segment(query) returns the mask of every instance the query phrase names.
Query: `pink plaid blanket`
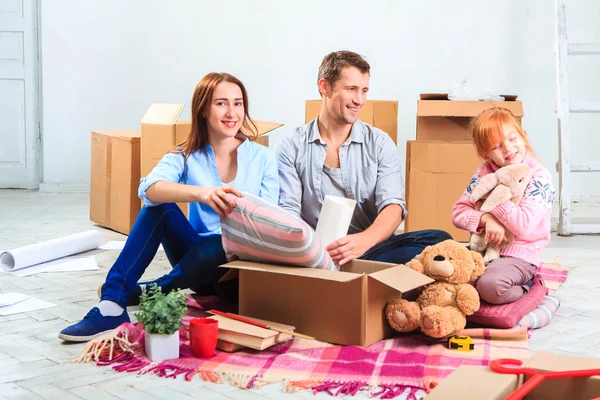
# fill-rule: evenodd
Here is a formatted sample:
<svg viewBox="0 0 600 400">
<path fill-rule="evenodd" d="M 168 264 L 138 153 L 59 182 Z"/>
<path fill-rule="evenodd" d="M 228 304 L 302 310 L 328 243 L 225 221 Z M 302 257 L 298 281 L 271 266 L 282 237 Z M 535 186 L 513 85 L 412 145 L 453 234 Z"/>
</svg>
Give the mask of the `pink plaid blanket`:
<svg viewBox="0 0 600 400">
<path fill-rule="evenodd" d="M 381 341 L 367 348 L 352 346 L 338 346 L 316 341 L 297 339 L 271 347 L 261 352 L 252 350 L 229 353 L 217 351 L 216 355 L 209 359 L 199 359 L 192 357 L 188 341 L 185 336 L 185 329 L 191 318 L 207 315 L 203 310 L 216 308 L 215 298 L 188 296 L 189 311 L 180 330 L 180 358 L 151 364 L 144 351 L 144 333 L 140 324 L 124 324 L 111 333 L 90 342 L 76 361 L 84 362 L 95 361 L 99 365 L 111 365 L 114 370 L 125 372 L 154 373 L 161 377 L 175 377 L 183 373 L 187 381 L 198 377 L 211 382 L 227 382 L 239 388 L 257 388 L 263 385 L 283 381 L 286 391 L 311 390 L 315 392 L 327 392 L 332 395 L 353 395 L 360 391 L 368 391 L 372 397 L 387 399 L 403 395 L 410 399 L 421 398 L 460 365 L 489 365 L 491 360 L 499 358 L 514 358 L 524 360 L 529 359 L 527 328 L 499 329 L 466 329 L 461 333 L 471 336 L 476 350 L 469 352 L 449 350 L 445 341 L 437 341 L 418 333 Z M 545 264 L 541 270 L 547 282 L 563 282 L 566 277 L 566 268 Z"/>
<path fill-rule="evenodd" d="M 252 350 L 233 353 L 219 352 L 211 359 L 199 359 L 192 357 L 189 344 L 183 332 L 192 317 L 204 315 L 200 310 L 191 308 L 180 332 L 180 358 L 151 364 L 144 351 L 144 333 L 140 324 L 124 324 L 110 334 L 90 342 L 80 357 L 75 361 L 96 361 L 98 365 L 112 365 L 113 369 L 123 372 L 154 373 L 162 377 L 175 377 L 183 373 L 188 381 L 197 375 L 207 381 L 228 383 L 241 388 L 255 388 L 267 384 L 282 381 L 286 383 L 285 390 L 291 392 L 310 389 L 316 392 L 323 391 L 335 395 L 346 394 L 353 395 L 362 390 L 368 390 L 372 396 L 384 399 L 393 398 L 404 393 L 409 398 L 420 398 L 459 365 L 488 365 L 491 360 L 497 358 L 514 358 L 526 360 L 529 356 L 526 328 L 506 330 L 480 329 L 464 330 L 475 342 L 475 350 L 471 352 L 456 351 L 447 349 L 445 342 L 437 342 L 418 333 L 381 341 L 367 348 L 352 346 L 338 346 L 316 341 L 297 339 L 275 346 L 261 352 Z"/>
</svg>

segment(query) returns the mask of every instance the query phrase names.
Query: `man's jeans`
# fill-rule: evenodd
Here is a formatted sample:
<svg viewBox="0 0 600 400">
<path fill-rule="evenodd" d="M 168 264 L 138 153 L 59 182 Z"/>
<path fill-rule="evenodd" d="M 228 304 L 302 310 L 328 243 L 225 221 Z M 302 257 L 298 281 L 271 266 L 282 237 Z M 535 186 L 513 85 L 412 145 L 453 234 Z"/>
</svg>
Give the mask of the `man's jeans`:
<svg viewBox="0 0 600 400">
<path fill-rule="evenodd" d="M 436 244 L 448 239 L 452 239 L 451 235 L 444 231 L 440 230 L 420 230 L 422 231 L 409 232 L 398 235 L 393 235 L 382 242 L 374 246 L 362 255 L 359 259 L 369 260 L 399 264 L 405 264 L 423 251 L 425 247 Z"/>
</svg>

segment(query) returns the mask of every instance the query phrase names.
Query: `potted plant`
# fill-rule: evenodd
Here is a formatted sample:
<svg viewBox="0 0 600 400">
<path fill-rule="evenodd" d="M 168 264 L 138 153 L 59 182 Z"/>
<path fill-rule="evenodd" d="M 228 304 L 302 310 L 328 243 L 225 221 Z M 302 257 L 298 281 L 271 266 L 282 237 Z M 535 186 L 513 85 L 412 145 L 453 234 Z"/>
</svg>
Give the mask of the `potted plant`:
<svg viewBox="0 0 600 400">
<path fill-rule="evenodd" d="M 144 325 L 145 337 L 145 348 L 147 356 L 153 361 L 158 361 L 177 358 L 179 357 L 179 328 L 187 308 L 185 300 L 185 294 L 179 290 L 175 290 L 165 295 L 157 284 L 153 283 L 147 287 L 140 297 L 140 311 L 134 314 L 138 321 Z"/>
</svg>

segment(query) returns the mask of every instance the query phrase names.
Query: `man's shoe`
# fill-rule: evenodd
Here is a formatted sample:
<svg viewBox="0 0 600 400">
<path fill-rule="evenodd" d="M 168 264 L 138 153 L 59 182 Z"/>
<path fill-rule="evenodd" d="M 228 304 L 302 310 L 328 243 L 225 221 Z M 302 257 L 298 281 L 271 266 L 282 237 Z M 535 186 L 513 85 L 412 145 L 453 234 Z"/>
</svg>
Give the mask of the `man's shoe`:
<svg viewBox="0 0 600 400">
<path fill-rule="evenodd" d="M 112 330 L 126 322 L 130 322 L 130 319 L 126 310 L 119 316 L 102 316 L 98 307 L 93 307 L 83 319 L 83 320 L 64 329 L 59 333 L 58 337 L 66 341 L 79 342 L 86 342 L 104 333 Z"/>
<path fill-rule="evenodd" d="M 146 286 L 145 284 L 140 284 L 138 283 L 134 289 L 135 293 L 129 296 L 127 302 L 127 306 L 135 306 L 139 305 L 140 300 L 139 298 L 144 290 Z M 102 297 L 102 293 L 104 285 L 105 284 L 101 284 L 98 288 L 97 294 L 99 299 L 103 298 Z"/>
</svg>

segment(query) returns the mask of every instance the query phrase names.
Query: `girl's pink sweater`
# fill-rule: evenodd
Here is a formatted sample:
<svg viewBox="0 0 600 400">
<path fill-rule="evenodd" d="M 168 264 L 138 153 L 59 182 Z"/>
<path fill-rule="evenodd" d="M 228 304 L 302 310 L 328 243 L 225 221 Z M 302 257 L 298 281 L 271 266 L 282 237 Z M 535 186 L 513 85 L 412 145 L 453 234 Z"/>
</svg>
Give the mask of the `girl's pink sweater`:
<svg viewBox="0 0 600 400">
<path fill-rule="evenodd" d="M 552 184 L 551 175 L 535 158 L 529 155 L 522 161 L 532 168 L 532 177 L 526 189 L 524 197 L 518 205 L 508 201 L 499 205 L 490 211 L 514 236 L 514 242 L 501 251 L 501 255 L 521 258 L 537 266 L 540 266 L 540 254 L 542 249 L 550 240 L 552 204 L 555 198 L 555 190 Z M 494 172 L 500 168 L 492 162 L 486 162 L 479 166 L 462 196 L 455 204 L 453 208 L 453 222 L 456 227 L 481 234 L 482 230 L 477 228 L 483 213 L 475 209 L 475 205 L 471 202 L 470 197 L 471 192 L 483 176 Z"/>
</svg>

